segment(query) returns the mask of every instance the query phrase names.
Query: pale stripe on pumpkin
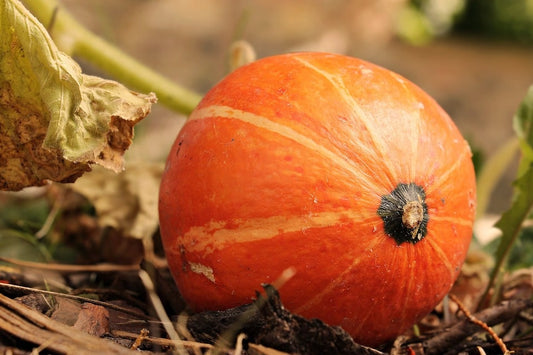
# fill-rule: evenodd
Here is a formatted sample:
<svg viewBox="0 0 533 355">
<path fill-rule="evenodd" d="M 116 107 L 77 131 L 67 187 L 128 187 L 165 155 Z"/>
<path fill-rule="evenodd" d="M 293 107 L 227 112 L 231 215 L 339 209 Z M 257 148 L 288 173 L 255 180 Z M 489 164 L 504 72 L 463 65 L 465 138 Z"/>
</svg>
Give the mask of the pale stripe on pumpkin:
<svg viewBox="0 0 533 355">
<path fill-rule="evenodd" d="M 404 279 L 405 281 L 404 287 L 400 287 L 396 292 L 402 293 L 407 296 L 399 295 L 399 298 L 404 300 L 402 307 L 401 316 L 396 319 L 409 320 L 408 313 L 410 309 L 409 305 L 411 304 L 414 297 L 419 297 L 418 294 L 422 290 L 420 278 L 420 268 L 416 264 L 416 260 L 420 258 L 419 253 L 423 253 L 422 248 L 418 248 L 415 246 L 410 248 L 406 248 L 406 254 L 403 259 L 404 267 L 408 264 L 406 268 L 408 270 L 402 269 L 398 270 Z M 398 326 L 403 328 L 403 324 Z M 421 282 L 427 281 L 425 280 Z"/>
<path fill-rule="evenodd" d="M 448 223 L 460 225 L 465 227 L 472 228 L 473 224 L 473 222 L 471 219 L 459 216 L 445 216 L 441 214 L 442 215 L 432 215 L 430 216 L 430 220 L 434 221 L 443 222 L 448 222 Z"/>
<path fill-rule="evenodd" d="M 346 281 L 346 276 L 354 271 L 354 269 L 360 272 L 360 269 L 357 269 L 358 264 L 365 259 L 371 258 L 372 256 L 368 254 L 362 254 L 357 257 L 353 260 L 351 265 L 346 268 L 343 272 L 334 279 L 320 292 L 312 295 L 312 297 L 303 304 L 294 310 L 295 313 L 303 313 L 321 303 L 324 297 L 331 293 L 338 287 Z M 370 244 L 366 248 L 366 250 L 371 250 L 378 249 L 380 244 L 389 238 L 384 233 L 380 239 L 380 237 L 376 237 L 372 239 Z M 363 322 L 361 319 L 361 325 Z"/>
<path fill-rule="evenodd" d="M 410 181 L 415 181 L 417 174 L 416 175 L 417 168 L 420 164 L 418 155 L 419 151 L 418 146 L 420 134 L 421 111 L 424 110 L 424 103 L 418 99 L 412 89 L 407 86 L 405 80 L 399 75 L 391 71 L 391 74 L 404 89 L 407 97 L 413 98 L 414 115 L 408 115 L 410 126 L 408 133 L 413 137 L 409 140 L 411 147 L 409 169 L 409 175 Z"/>
<path fill-rule="evenodd" d="M 434 250 L 435 254 L 443 264 L 450 274 L 450 281 L 451 281 L 455 280 L 454 276 L 456 272 L 456 268 L 450 262 L 449 258 L 439 245 L 439 241 L 435 238 L 431 238 L 430 234 L 426 236 L 425 240 L 431 247 Z"/>
<path fill-rule="evenodd" d="M 450 183 L 454 179 L 450 179 L 450 175 L 460 168 L 464 168 L 466 166 L 464 163 L 464 159 L 471 159 L 472 155 L 469 145 L 465 143 L 466 148 L 461 155 L 454 160 L 453 164 L 446 169 L 443 174 L 438 175 L 433 183 L 425 188 L 426 195 L 432 194 L 436 189 L 440 188 L 442 184 L 446 183 Z"/>
<path fill-rule="evenodd" d="M 379 186 L 373 177 L 362 173 L 362 172 L 354 162 L 331 151 L 302 134 L 299 133 L 289 127 L 271 120 L 269 118 L 227 106 L 213 105 L 196 110 L 190 117 L 188 121 L 209 118 L 219 117 L 238 120 L 269 131 L 276 133 L 297 143 L 321 155 L 344 170 L 349 172 L 354 178 L 354 184 L 361 185 L 366 185 L 367 191 L 379 191 Z"/>
<path fill-rule="evenodd" d="M 376 227 L 380 222 L 376 214 L 372 213 L 365 216 L 362 212 L 346 210 L 342 211 L 323 212 L 297 216 L 276 216 L 261 218 L 257 218 L 235 219 L 230 221 L 232 226 L 238 226 L 234 227 L 226 228 L 227 223 L 223 221 L 212 221 L 202 226 L 191 227 L 180 239 L 182 243 L 187 245 L 187 250 L 193 252 L 200 252 L 205 255 L 211 254 L 213 252 L 235 243 L 243 243 L 270 239 L 280 234 L 301 231 L 305 233 L 305 229 L 320 228 L 332 226 L 350 221 L 363 225 L 366 221 L 370 224 L 368 228 L 372 229 L 373 227 L 370 223 L 375 220 Z"/>
<path fill-rule="evenodd" d="M 371 140 L 374 144 L 376 152 L 380 155 L 374 158 L 381 161 L 386 167 L 385 171 L 390 180 L 391 186 L 395 186 L 399 180 L 395 166 L 391 165 L 390 158 L 387 157 L 387 145 L 379 134 L 375 133 L 380 131 L 375 125 L 373 120 L 369 118 L 365 111 L 361 107 L 351 94 L 344 82 L 342 76 L 333 74 L 320 69 L 309 62 L 300 57 L 294 57 L 294 59 L 310 69 L 323 76 L 327 80 L 328 80 L 351 109 L 352 117 L 355 120 L 359 120 L 364 123 L 370 135 Z"/>
<path fill-rule="evenodd" d="M 358 256 L 344 272 L 330 282 L 321 292 L 314 294 L 312 298 L 308 300 L 302 305 L 294 310 L 295 313 L 304 313 L 308 310 L 323 302 L 324 297 L 334 293 L 335 289 L 346 281 L 346 276 L 354 270 L 358 270 L 357 265 L 363 261 L 364 256 Z M 437 243 L 431 240 L 432 238 L 426 238 L 425 241 L 434 252 L 436 256 L 450 273 L 450 282 L 454 281 L 455 269 L 450 263 L 449 260 L 443 251 Z M 408 280 L 402 291 L 411 294 L 417 286 L 413 281 L 416 274 L 420 271 L 415 267 L 409 268 L 410 276 L 403 274 L 402 279 Z M 366 322 L 366 319 L 372 317 L 374 311 L 373 307 L 369 307 L 364 314 L 358 316 L 357 325 L 354 325 L 354 331 L 358 331 Z M 384 241 L 386 237 L 381 238 L 375 238 L 372 244 L 366 249 L 380 249 L 379 244 Z M 408 245 L 404 247 L 412 251 L 420 250 L 420 246 Z M 409 259 L 409 255 L 407 254 L 402 256 L 400 262 L 404 262 Z M 354 303 L 357 298 L 357 290 L 354 290 Z M 401 254 L 391 254 L 390 257 L 398 256 Z M 383 287 L 391 287 L 387 284 L 383 284 Z M 414 255 L 413 260 L 417 259 Z M 406 297 L 405 303 L 408 304 Z M 378 291 L 376 294 L 380 294 Z"/>
</svg>

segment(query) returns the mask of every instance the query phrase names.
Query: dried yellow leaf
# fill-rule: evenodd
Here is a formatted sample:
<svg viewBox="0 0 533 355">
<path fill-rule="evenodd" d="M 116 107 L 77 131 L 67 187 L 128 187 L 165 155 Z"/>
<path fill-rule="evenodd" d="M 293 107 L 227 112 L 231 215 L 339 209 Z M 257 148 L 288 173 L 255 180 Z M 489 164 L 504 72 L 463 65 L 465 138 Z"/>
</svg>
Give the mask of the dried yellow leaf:
<svg viewBox="0 0 533 355">
<path fill-rule="evenodd" d="M 159 186 L 164 167 L 163 163 L 132 163 L 128 164 L 128 169 L 119 174 L 115 174 L 108 170 L 98 168 L 82 177 L 70 187 L 87 198 L 93 205 L 97 213 L 100 226 L 113 228 L 120 231 L 126 236 L 140 239 L 151 237 L 158 227 L 158 198 Z"/>
<path fill-rule="evenodd" d="M 133 136 L 133 126 L 147 115 L 156 99 L 154 94 L 145 95 L 132 92 L 119 83 L 83 74 L 77 63 L 65 54 L 59 51 L 42 25 L 22 5 L 18 0 L 4 0 L 0 6 L 0 190 L 19 190 L 25 187 L 43 185 L 48 181 L 73 182 L 95 163 L 116 171 L 123 170 L 123 153 L 130 146 Z"/>
</svg>

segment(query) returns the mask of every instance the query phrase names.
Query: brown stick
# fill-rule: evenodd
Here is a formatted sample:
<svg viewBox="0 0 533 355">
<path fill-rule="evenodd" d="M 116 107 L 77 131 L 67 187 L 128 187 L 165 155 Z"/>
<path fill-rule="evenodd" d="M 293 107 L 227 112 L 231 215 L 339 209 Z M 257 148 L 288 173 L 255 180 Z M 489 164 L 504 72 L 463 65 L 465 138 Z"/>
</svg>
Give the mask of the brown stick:
<svg viewBox="0 0 533 355">
<path fill-rule="evenodd" d="M 35 344 L 40 345 L 57 353 L 64 354 L 74 354 L 87 355 L 101 353 L 119 355 L 126 355 L 139 354 L 137 352 L 123 347 L 110 341 L 93 336 L 56 321 L 1 294 L 0 295 L 0 328 L 16 337 Z"/>
<path fill-rule="evenodd" d="M 153 319 L 141 312 L 131 309 L 119 306 L 114 304 L 92 299 L 75 295 L 67 294 L 56 292 L 43 290 L 22 286 L 11 284 L 6 284 L 0 283 L 0 289 L 4 288 L 7 289 L 17 290 L 29 293 L 37 293 L 45 295 L 49 295 L 57 297 L 61 297 L 102 306 L 131 315 L 137 317 L 146 321 Z"/>
<path fill-rule="evenodd" d="M 469 312 L 458 298 L 454 295 L 450 294 L 450 298 L 457 304 L 459 308 L 465 315 L 468 320 L 473 323 L 477 325 L 483 329 L 488 332 L 498 345 L 502 351 L 503 354 L 507 354 L 508 350 L 505 344 L 502 339 L 498 336 L 494 330 L 484 322 L 478 319 Z"/>
<path fill-rule="evenodd" d="M 423 345 L 426 350 L 426 355 L 435 355 L 444 353 L 448 349 L 479 330 L 479 326 L 473 323 L 469 320 L 465 319 L 433 337 L 424 341 Z M 475 318 L 491 326 L 513 319 L 520 312 L 526 308 L 533 307 L 533 301 L 522 299 L 516 299 L 505 301 L 501 303 L 474 314 Z"/>
<path fill-rule="evenodd" d="M 141 267 L 136 264 L 132 265 L 110 264 L 106 263 L 90 265 L 73 265 L 65 264 L 43 263 L 27 261 L 4 257 L 0 257 L 0 261 L 6 262 L 21 267 L 43 270 L 54 271 L 64 274 L 86 272 L 96 272 L 107 273 L 121 271 L 138 271 Z"/>
</svg>

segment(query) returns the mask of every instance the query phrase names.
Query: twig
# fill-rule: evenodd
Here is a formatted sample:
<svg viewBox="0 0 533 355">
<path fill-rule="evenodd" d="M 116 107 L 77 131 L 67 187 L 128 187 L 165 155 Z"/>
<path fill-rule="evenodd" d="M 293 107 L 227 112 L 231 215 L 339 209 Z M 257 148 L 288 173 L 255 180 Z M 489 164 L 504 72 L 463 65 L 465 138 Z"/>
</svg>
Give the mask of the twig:
<svg viewBox="0 0 533 355">
<path fill-rule="evenodd" d="M 135 306 L 139 308 L 142 308 L 146 306 L 145 302 L 137 297 L 135 293 L 123 290 L 103 288 L 77 288 L 68 292 L 71 295 L 76 295 L 90 294 L 101 295 L 114 296 L 122 299 L 130 304 Z"/>
<path fill-rule="evenodd" d="M 455 302 L 458 306 L 460 310 L 464 313 L 467 319 L 471 322 L 477 325 L 483 329 L 490 334 L 490 335 L 498 345 L 502 351 L 503 354 L 508 354 L 509 352 L 505 344 L 502 339 L 498 336 L 494 330 L 484 322 L 478 319 L 473 315 L 470 312 L 455 295 L 451 294 L 449 296 L 451 300 Z"/>
<path fill-rule="evenodd" d="M 233 350 L 234 355 L 239 355 L 242 353 L 243 347 L 243 342 L 246 338 L 246 334 L 242 333 L 240 333 L 237 338 L 236 343 L 236 345 L 234 351 Z"/>
<path fill-rule="evenodd" d="M 18 338 L 34 344 L 45 344 L 48 349 L 55 353 L 64 354 L 74 354 L 87 355 L 99 353 L 123 355 L 138 354 L 138 353 L 121 346 L 108 340 L 93 336 L 54 320 L 0 293 L 0 327 L 3 331 L 11 334 Z M 47 342 L 51 337 L 55 340 L 49 344 Z"/>
<path fill-rule="evenodd" d="M 293 267 L 289 267 L 284 270 L 281 274 L 272 284 L 272 285 L 275 289 L 280 290 L 284 284 L 296 275 L 296 269 Z"/>
<path fill-rule="evenodd" d="M 39 355 L 41 351 L 45 350 L 46 349 L 52 344 L 58 341 L 58 336 L 56 335 L 53 336 L 47 339 L 36 348 L 33 349 L 31 353 L 33 355 Z"/>
<path fill-rule="evenodd" d="M 4 257 L 0 257 L 0 261 L 6 262 L 17 266 L 31 268 L 41 270 L 54 271 L 62 273 L 94 272 L 105 272 L 136 271 L 140 269 L 139 264 L 130 265 L 110 264 L 106 263 L 91 265 L 77 265 L 65 264 L 43 263 L 26 261 Z"/>
<path fill-rule="evenodd" d="M 143 313 L 135 311 L 131 309 L 122 307 L 114 304 L 92 299 L 80 296 L 73 295 L 50 291 L 43 290 L 22 286 L 12 284 L 8 284 L 0 283 L 0 288 L 18 290 L 23 291 L 29 293 L 36 293 L 46 295 L 51 295 L 57 297 L 61 297 L 102 306 L 108 308 L 128 314 L 136 317 L 140 317 L 141 319 L 150 320 L 149 316 Z"/>
<path fill-rule="evenodd" d="M 149 332 L 146 328 L 143 328 L 135 339 L 134 343 L 131 345 L 130 349 L 134 350 L 138 350 L 138 349 L 142 344 L 142 342 L 148 338 Z"/>
<path fill-rule="evenodd" d="M 176 341 L 165 338 L 152 337 L 148 336 L 143 339 L 143 340 L 151 343 L 156 345 L 165 346 L 175 346 Z M 190 348 L 209 349 L 213 347 L 211 344 L 197 342 L 193 341 L 181 340 L 180 343 L 184 346 Z M 140 336 L 136 333 L 119 330 L 112 330 L 111 335 L 118 338 L 131 339 L 136 339 Z"/>
<path fill-rule="evenodd" d="M 249 343 L 248 347 L 253 349 L 263 354 L 268 355 L 289 355 L 288 353 L 273 349 L 259 344 Z M 210 344 L 193 341 L 186 340 L 182 340 L 181 343 L 184 347 L 195 350 L 208 349 L 213 349 L 214 346 Z M 165 346 L 175 346 L 175 341 L 166 338 L 162 338 L 154 337 L 147 336 L 142 340 L 156 345 Z M 140 334 L 125 331 L 117 330 L 112 330 L 111 335 L 117 338 L 130 339 L 137 339 Z"/>
<path fill-rule="evenodd" d="M 249 345 L 248 343 L 248 347 L 257 351 L 265 355 L 290 355 L 289 353 L 270 348 L 259 344 L 250 343 Z"/>
<path fill-rule="evenodd" d="M 316 319 L 307 319 L 292 313 L 283 307 L 278 291 L 271 285 L 263 285 L 267 295 L 257 292 L 257 299 L 252 303 L 221 311 L 207 311 L 191 315 L 187 322 L 187 326 L 190 332 L 197 340 L 210 343 L 215 343 L 215 348 L 210 352 L 214 355 L 228 352 L 220 349 L 216 346 L 234 347 L 235 337 L 240 333 L 245 333 L 250 343 L 262 344 L 271 348 L 293 353 L 322 355 L 323 354 L 361 354 L 384 355 L 384 352 L 357 344 L 341 327 L 331 327 Z"/>
<path fill-rule="evenodd" d="M 220 354 L 225 348 L 231 347 L 233 341 L 244 324 L 254 317 L 258 311 L 268 303 L 268 295 L 265 297 L 258 298 L 255 303 L 256 307 L 251 307 L 243 312 L 234 323 L 229 326 L 219 337 L 215 343 L 215 347 L 212 354 L 216 355 Z M 275 289 L 279 289 L 290 279 L 296 274 L 295 268 L 289 267 L 282 272 L 281 274 L 273 283 Z"/>
<path fill-rule="evenodd" d="M 169 318 L 160 299 L 156 294 L 154 285 L 149 275 L 146 271 L 141 269 L 139 272 L 139 276 L 144 285 L 155 311 L 166 331 L 170 339 L 174 341 L 175 348 L 179 355 L 187 355 L 187 351 L 183 346 L 182 341 L 179 336 L 177 332 Z"/>
<path fill-rule="evenodd" d="M 58 214 L 60 213 L 64 198 L 65 192 L 62 190 L 58 195 L 53 204 L 52 208 L 47 217 L 41 228 L 35 234 L 36 239 L 43 239 L 50 231 L 53 225 Z M 56 12 L 54 10 L 54 15 Z"/>
<path fill-rule="evenodd" d="M 182 312 L 178 317 L 176 323 L 176 329 L 179 335 L 183 338 L 187 340 L 194 340 L 194 338 L 190 333 L 187 327 L 187 321 L 189 316 L 184 312 Z M 194 355 L 202 355 L 202 354 L 198 348 L 193 348 Z"/>
<path fill-rule="evenodd" d="M 423 345 L 426 350 L 425 355 L 435 355 L 443 353 L 452 346 L 456 345 L 464 339 L 477 331 L 479 326 L 466 319 L 457 323 L 444 331 L 433 337 L 424 341 Z M 474 314 L 475 318 L 485 323 L 489 326 L 493 326 L 504 322 L 514 318 L 523 310 L 529 307 L 533 307 L 533 303 L 531 300 L 519 299 L 512 299 L 514 300 L 504 301 L 499 304 Z"/>
</svg>

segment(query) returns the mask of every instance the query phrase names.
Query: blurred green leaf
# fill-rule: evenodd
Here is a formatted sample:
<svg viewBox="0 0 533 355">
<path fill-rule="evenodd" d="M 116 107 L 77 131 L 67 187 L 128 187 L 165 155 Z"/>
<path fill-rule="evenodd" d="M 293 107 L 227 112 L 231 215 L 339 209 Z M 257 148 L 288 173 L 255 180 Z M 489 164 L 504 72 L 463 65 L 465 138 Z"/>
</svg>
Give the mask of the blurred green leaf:
<svg viewBox="0 0 533 355">
<path fill-rule="evenodd" d="M 531 267 L 533 264 L 533 226 L 523 227 L 517 240 L 513 246 L 508 258 L 507 267 L 508 270 L 514 270 Z M 495 256 L 499 240 L 495 240 L 487 245 L 484 249 L 488 252 L 492 252 L 491 254 Z"/>
<path fill-rule="evenodd" d="M 533 205 L 533 189 L 530 188 L 533 186 L 533 165 L 530 165 L 528 170 L 512 185 L 517 189 L 510 209 L 503 213 L 500 219 L 496 224 L 496 227 L 502 231 L 502 236 L 496 254 L 496 259 L 499 260 L 504 260 L 507 256 L 520 233 L 523 222 L 525 221 Z M 499 263 L 504 265 L 503 261 Z"/>
<path fill-rule="evenodd" d="M 495 258 L 495 265 L 487 288 L 479 304 L 480 305 L 484 304 L 490 290 L 494 285 L 496 289 L 493 295 L 492 303 L 494 303 L 499 295 L 499 291 L 500 283 L 496 280 L 501 280 L 500 277 L 507 265 L 507 259 L 517 240 L 521 233 L 522 225 L 527 218 L 533 206 L 533 158 L 533 87 L 532 85 L 521 103 L 514 117 L 513 126 L 520 142 L 521 153 L 522 153 L 517 179 L 513 182 L 514 192 L 511 206 L 507 211 L 503 213 L 496 225 L 502 232 Z"/>
<path fill-rule="evenodd" d="M 476 214 L 478 218 L 485 214 L 492 194 L 498 182 L 516 157 L 519 146 L 519 140 L 515 137 L 513 137 L 503 145 L 486 161 L 477 177 L 477 205 Z"/>
<path fill-rule="evenodd" d="M 0 229 L 0 256 L 7 258 L 38 262 L 43 262 L 50 261 L 51 257 L 44 246 L 39 243 L 33 235 L 18 231 L 9 229 Z"/>
<path fill-rule="evenodd" d="M 425 15 L 415 6 L 409 4 L 402 9 L 398 15 L 396 26 L 396 31 L 399 37 L 408 42 L 415 45 L 421 45 L 426 44 L 432 40 L 434 35 L 429 21 Z"/>
<path fill-rule="evenodd" d="M 526 43 L 533 43 L 533 2 L 530 0 L 468 0 L 462 16 L 456 24 L 456 29 L 460 31 L 465 31 L 492 38 L 514 40 Z"/>
<path fill-rule="evenodd" d="M 0 204 L 0 229 L 9 228 L 18 230 L 32 234 L 36 232 L 41 228 L 47 217 L 50 210 L 49 202 L 44 198 L 37 198 L 25 199 L 14 199 L 3 204 Z"/>
<path fill-rule="evenodd" d="M 513 119 L 513 127 L 520 141 L 520 146 L 522 157 L 519 168 L 518 173 L 519 176 L 526 172 L 533 160 L 533 84 L 528 90 L 526 96 L 521 103 Z"/>
<path fill-rule="evenodd" d="M 79 260 L 80 256 L 80 251 L 76 248 L 66 245 L 63 243 L 54 243 L 47 246 L 47 250 L 51 255 L 54 262 L 69 264 L 75 264 Z"/>
<path fill-rule="evenodd" d="M 521 103 L 514 117 L 513 123 L 515 131 L 519 138 L 525 140 L 531 144 L 533 140 L 533 84 L 529 89 L 524 99 Z"/>
</svg>

